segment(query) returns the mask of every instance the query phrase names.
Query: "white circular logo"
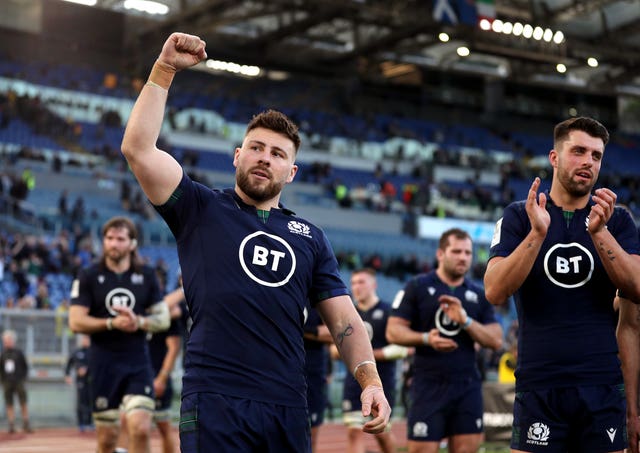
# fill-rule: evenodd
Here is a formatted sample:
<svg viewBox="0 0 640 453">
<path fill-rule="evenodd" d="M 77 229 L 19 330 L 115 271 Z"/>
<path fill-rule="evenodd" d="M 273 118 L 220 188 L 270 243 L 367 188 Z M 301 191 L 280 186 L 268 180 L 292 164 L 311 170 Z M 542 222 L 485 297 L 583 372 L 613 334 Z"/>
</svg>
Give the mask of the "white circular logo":
<svg viewBox="0 0 640 453">
<path fill-rule="evenodd" d="M 113 289 L 109 292 L 105 298 L 105 304 L 108 311 L 112 316 L 117 316 L 118 312 L 112 308 L 115 306 L 130 308 L 132 311 L 135 306 L 136 302 L 134 294 L 129 290 L 125 288 L 118 287 Z"/>
<path fill-rule="evenodd" d="M 435 317 L 435 321 L 436 327 L 440 333 L 449 336 L 454 336 L 458 334 L 461 330 L 461 326 L 456 322 L 451 319 L 444 311 L 441 306 L 440 306 L 436 312 Z"/>
<path fill-rule="evenodd" d="M 564 288 L 574 288 L 582 286 L 587 283 L 590 279 L 594 269 L 594 259 L 590 251 L 579 243 L 574 242 L 567 244 L 556 244 L 548 250 L 544 257 L 544 268 L 546 276 L 555 284 Z"/>
<path fill-rule="evenodd" d="M 293 250 L 289 244 L 280 237 L 259 231 L 249 235 L 242 240 L 239 249 L 239 258 L 242 268 L 249 277 L 256 282 L 262 285 L 270 287 L 277 287 L 287 284 L 294 273 L 296 268 L 296 258 Z M 274 281 L 268 281 L 267 278 L 274 278 Z M 258 238 L 263 235 L 266 238 Z"/>
</svg>

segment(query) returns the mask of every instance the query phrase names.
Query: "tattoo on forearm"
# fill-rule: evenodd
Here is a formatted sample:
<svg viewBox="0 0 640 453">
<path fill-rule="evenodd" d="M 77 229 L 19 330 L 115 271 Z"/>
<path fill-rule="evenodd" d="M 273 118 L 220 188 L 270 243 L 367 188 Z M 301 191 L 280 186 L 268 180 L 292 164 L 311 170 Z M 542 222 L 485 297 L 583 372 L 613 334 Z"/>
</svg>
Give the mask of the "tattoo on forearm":
<svg viewBox="0 0 640 453">
<path fill-rule="evenodd" d="M 342 346 L 345 337 L 352 335 L 353 331 L 353 328 L 351 324 L 348 324 L 344 330 L 344 331 L 337 335 L 337 345 L 338 347 Z"/>
<path fill-rule="evenodd" d="M 616 258 L 616 256 L 614 254 L 613 250 L 610 249 L 606 250 L 604 245 L 601 241 L 598 245 L 600 250 L 605 252 L 607 256 L 610 261 L 614 261 Z"/>
</svg>

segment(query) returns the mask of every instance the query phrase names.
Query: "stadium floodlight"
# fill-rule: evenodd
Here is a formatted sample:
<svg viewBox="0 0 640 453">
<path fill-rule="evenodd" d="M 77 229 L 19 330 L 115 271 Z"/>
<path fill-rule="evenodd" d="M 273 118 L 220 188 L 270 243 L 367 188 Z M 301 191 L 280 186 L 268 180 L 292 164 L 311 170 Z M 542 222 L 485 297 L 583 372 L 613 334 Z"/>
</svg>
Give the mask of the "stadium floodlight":
<svg viewBox="0 0 640 453">
<path fill-rule="evenodd" d="M 567 71 L 567 67 L 562 63 L 558 63 L 556 66 L 556 69 L 558 73 L 564 73 Z"/>
<path fill-rule="evenodd" d="M 80 5 L 90 6 L 94 6 L 97 4 L 97 0 L 63 0 L 71 3 L 82 4 Z"/>
<path fill-rule="evenodd" d="M 593 57 L 589 57 L 587 61 L 587 64 L 591 67 L 596 68 L 594 67 L 598 67 L 599 63 L 597 59 Z"/>
<path fill-rule="evenodd" d="M 165 4 L 156 1 L 150 0 L 125 0 L 123 5 L 125 9 L 131 9 L 146 13 L 152 15 L 158 14 L 159 15 L 166 15 L 169 11 L 169 7 Z"/>
<path fill-rule="evenodd" d="M 462 57 L 465 57 L 470 55 L 470 51 L 468 47 L 464 46 L 461 46 L 457 48 L 457 54 Z"/>
</svg>

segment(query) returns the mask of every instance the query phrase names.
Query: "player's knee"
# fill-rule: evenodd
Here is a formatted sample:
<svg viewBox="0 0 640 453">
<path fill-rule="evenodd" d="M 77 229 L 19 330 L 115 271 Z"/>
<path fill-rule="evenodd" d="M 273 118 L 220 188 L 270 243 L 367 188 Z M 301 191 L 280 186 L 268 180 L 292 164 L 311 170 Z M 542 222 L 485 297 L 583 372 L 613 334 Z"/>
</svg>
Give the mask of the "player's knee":
<svg viewBox="0 0 640 453">
<path fill-rule="evenodd" d="M 126 395 L 123 399 L 123 409 L 127 414 L 134 411 L 140 410 L 148 412 L 151 414 L 155 411 L 155 402 L 152 398 L 142 395 Z"/>
<path fill-rule="evenodd" d="M 103 411 L 93 413 L 93 419 L 96 426 L 101 427 L 114 428 L 119 425 L 119 411 L 116 409 L 109 410 Z"/>
</svg>

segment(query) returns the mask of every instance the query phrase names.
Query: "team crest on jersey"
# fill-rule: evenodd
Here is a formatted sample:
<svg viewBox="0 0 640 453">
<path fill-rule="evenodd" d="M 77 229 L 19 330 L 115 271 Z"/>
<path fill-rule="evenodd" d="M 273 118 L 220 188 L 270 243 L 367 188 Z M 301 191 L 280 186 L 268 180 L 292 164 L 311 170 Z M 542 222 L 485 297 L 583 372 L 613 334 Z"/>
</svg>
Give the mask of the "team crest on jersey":
<svg viewBox="0 0 640 453">
<path fill-rule="evenodd" d="M 567 244 L 556 244 L 548 250 L 544 257 L 544 269 L 548 279 L 558 286 L 565 288 L 574 288 L 582 286 L 590 280 L 594 269 L 594 258 L 590 251 L 579 243 L 574 242 Z"/>
<path fill-rule="evenodd" d="M 105 300 L 105 304 L 108 311 L 112 316 L 117 316 L 118 312 L 113 307 L 124 307 L 129 308 L 132 310 L 134 309 L 136 302 L 135 295 L 131 291 L 126 288 L 119 287 L 113 289 L 106 295 Z"/>
<path fill-rule="evenodd" d="M 311 229 L 308 225 L 298 221 L 293 220 L 288 222 L 287 226 L 290 232 L 304 236 L 309 238 L 313 237 L 310 234 Z"/>
<path fill-rule="evenodd" d="M 259 231 L 246 236 L 242 241 L 239 248 L 239 259 L 242 268 L 249 278 L 261 285 L 271 287 L 279 287 L 289 282 L 296 269 L 296 256 L 291 246 L 283 239 L 278 236 Z"/>
<path fill-rule="evenodd" d="M 451 319 L 444 311 L 440 306 L 436 312 L 435 317 L 435 321 L 436 327 L 440 333 L 449 336 L 454 336 L 458 334 L 462 329 L 460 325 L 456 322 Z"/>
<path fill-rule="evenodd" d="M 379 320 L 383 318 L 384 316 L 384 310 L 380 309 L 376 309 L 372 314 L 372 319 L 377 320 Z"/>
<path fill-rule="evenodd" d="M 478 294 L 475 292 L 470 290 L 466 290 L 464 296 L 466 301 L 472 303 L 478 303 Z"/>
</svg>

